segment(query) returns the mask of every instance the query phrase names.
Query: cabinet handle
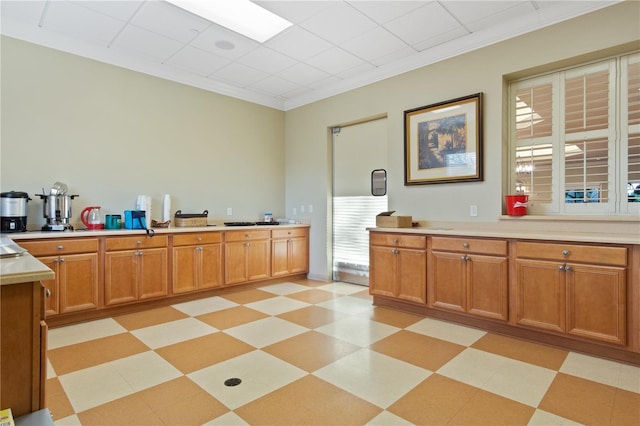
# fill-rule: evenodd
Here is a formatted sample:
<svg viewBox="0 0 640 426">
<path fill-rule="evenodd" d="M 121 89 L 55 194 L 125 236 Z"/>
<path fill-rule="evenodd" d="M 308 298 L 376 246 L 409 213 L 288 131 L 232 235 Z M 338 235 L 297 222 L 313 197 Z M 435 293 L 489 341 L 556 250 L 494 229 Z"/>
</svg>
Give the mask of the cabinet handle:
<svg viewBox="0 0 640 426">
<path fill-rule="evenodd" d="M 570 271 L 572 269 L 570 265 L 566 265 L 564 269 L 566 271 Z"/>
<path fill-rule="evenodd" d="M 58 245 L 57 248 L 58 250 L 62 250 L 64 248 L 63 245 Z"/>
<path fill-rule="evenodd" d="M 464 261 L 466 260 L 464 254 L 462 257 L 461 255 L 461 260 Z"/>
<path fill-rule="evenodd" d="M 245 234 L 245 237 L 250 238 L 251 236 L 251 234 Z"/>
<path fill-rule="evenodd" d="M 47 298 L 51 296 L 51 290 L 47 288 L 45 290 L 45 295 Z"/>
<path fill-rule="evenodd" d="M 393 243 L 396 244 L 398 243 L 398 240 L 397 239 L 393 239 Z"/>
<path fill-rule="evenodd" d="M 563 250 L 562 253 L 564 256 L 568 256 L 570 253 L 570 251 L 568 250 Z"/>
<path fill-rule="evenodd" d="M 563 265 L 559 265 L 558 268 L 560 270 L 565 270 L 565 266 Z"/>
<path fill-rule="evenodd" d="M 60 261 L 61 262 L 65 262 L 65 259 L 64 258 L 60 258 L 59 262 Z"/>
<path fill-rule="evenodd" d="M 247 242 L 246 244 L 245 242 L 245 246 L 249 247 L 250 245 L 251 247 L 251 243 Z"/>
<path fill-rule="evenodd" d="M 469 244 L 465 242 L 464 244 L 463 242 L 463 248 L 469 248 Z"/>
<path fill-rule="evenodd" d="M 142 241 L 138 240 L 137 241 L 136 243 L 139 245 L 142 244 Z"/>
<path fill-rule="evenodd" d="M 198 240 L 198 242 L 202 240 L 202 238 L 201 237 L 197 237 L 196 240 L 197 242 Z"/>
</svg>

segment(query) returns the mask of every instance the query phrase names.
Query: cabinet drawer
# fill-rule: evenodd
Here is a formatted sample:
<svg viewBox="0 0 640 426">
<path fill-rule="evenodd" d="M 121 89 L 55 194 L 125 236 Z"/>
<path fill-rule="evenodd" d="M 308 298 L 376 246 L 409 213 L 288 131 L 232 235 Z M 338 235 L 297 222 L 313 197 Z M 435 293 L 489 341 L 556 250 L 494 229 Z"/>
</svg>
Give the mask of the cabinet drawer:
<svg viewBox="0 0 640 426">
<path fill-rule="evenodd" d="M 98 240 L 95 238 L 90 238 L 86 239 L 64 239 L 40 241 L 29 241 L 19 242 L 19 245 L 25 249 L 34 256 L 44 256 L 68 254 L 97 252 L 98 248 Z"/>
<path fill-rule="evenodd" d="M 462 238 L 432 237 L 432 250 L 449 251 L 457 251 L 471 253 L 501 255 L 507 255 L 507 241 L 486 239 Z"/>
<path fill-rule="evenodd" d="M 426 236 L 393 234 L 370 233 L 370 245 L 378 245 L 398 247 L 421 249 L 426 249 Z"/>
<path fill-rule="evenodd" d="M 627 249 L 623 247 L 593 246 L 569 244 L 559 244 L 528 242 L 518 242 L 516 246 L 517 258 L 532 258 L 549 260 L 582 262 L 620 266 L 626 266 L 627 262 Z"/>
<path fill-rule="evenodd" d="M 275 239 L 281 238 L 302 237 L 307 236 L 307 229 L 303 228 L 295 228 L 291 229 L 280 229 L 271 231 L 271 237 Z"/>
<path fill-rule="evenodd" d="M 106 250 L 109 251 L 126 250 L 148 248 L 155 248 L 166 247 L 168 242 L 168 238 L 166 235 L 149 237 L 145 235 L 141 236 L 107 238 L 106 243 Z"/>
<path fill-rule="evenodd" d="M 222 232 L 208 232 L 206 233 L 195 233 L 177 234 L 173 235 L 173 245 L 177 246 L 204 244 L 221 243 L 222 241 Z"/>
<path fill-rule="evenodd" d="M 225 231 L 225 241 L 244 241 L 266 239 L 270 238 L 270 230 L 243 230 L 241 231 Z"/>
</svg>

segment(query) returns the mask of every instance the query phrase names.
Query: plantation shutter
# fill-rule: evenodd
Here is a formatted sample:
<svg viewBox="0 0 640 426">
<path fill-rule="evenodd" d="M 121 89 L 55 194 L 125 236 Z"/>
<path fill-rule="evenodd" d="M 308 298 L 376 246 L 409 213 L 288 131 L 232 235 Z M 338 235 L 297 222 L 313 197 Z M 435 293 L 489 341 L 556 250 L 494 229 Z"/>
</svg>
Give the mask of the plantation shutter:
<svg viewBox="0 0 640 426">
<path fill-rule="evenodd" d="M 626 64 L 626 90 L 622 93 L 627 105 L 626 126 L 623 119 L 623 132 L 626 131 L 627 141 L 627 145 L 626 150 L 628 159 L 626 176 L 627 180 L 627 197 L 626 201 L 633 204 L 629 204 L 628 209 L 634 209 L 636 213 L 640 204 L 640 55 L 633 55 L 625 58 L 622 64 Z"/>
</svg>

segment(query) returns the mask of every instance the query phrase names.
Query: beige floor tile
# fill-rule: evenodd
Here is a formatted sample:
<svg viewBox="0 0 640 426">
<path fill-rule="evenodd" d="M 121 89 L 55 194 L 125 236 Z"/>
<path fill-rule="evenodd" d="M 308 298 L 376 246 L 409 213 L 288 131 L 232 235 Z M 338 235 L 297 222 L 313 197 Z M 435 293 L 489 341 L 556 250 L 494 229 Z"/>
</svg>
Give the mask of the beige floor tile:
<svg viewBox="0 0 640 426">
<path fill-rule="evenodd" d="M 423 319 L 424 317 L 392 309 L 381 307 L 374 307 L 373 309 L 360 315 L 366 316 L 371 320 L 401 328 L 407 327 Z"/>
<path fill-rule="evenodd" d="M 310 306 L 297 310 L 288 312 L 278 315 L 278 317 L 293 323 L 309 328 L 317 328 L 342 319 L 348 315 L 339 312 L 315 306 Z"/>
<path fill-rule="evenodd" d="M 311 288 L 311 289 L 300 292 L 287 295 L 288 297 L 305 302 L 313 304 L 323 302 L 331 299 L 337 296 L 335 294 L 327 291 Z"/>
<path fill-rule="evenodd" d="M 268 315 L 243 306 L 239 306 L 198 316 L 196 318 L 220 330 L 223 330 L 254 321 L 268 317 Z"/>
<path fill-rule="evenodd" d="M 225 406 L 185 376 L 172 380 L 137 393 L 156 415 L 161 418 L 166 425 L 200 425 L 214 418 L 221 416 L 230 411 Z"/>
<path fill-rule="evenodd" d="M 477 341 L 471 345 L 471 347 L 492 353 L 554 370 L 559 371 L 569 352 L 565 350 L 526 341 L 514 338 L 488 333 Z"/>
<path fill-rule="evenodd" d="M 329 364 L 361 348 L 357 346 L 314 331 L 311 331 L 261 349 L 308 372 L 312 372 Z"/>
<path fill-rule="evenodd" d="M 357 297 L 368 300 L 369 301 L 373 301 L 373 296 L 369 294 L 369 292 L 368 287 L 364 287 L 367 289 L 351 294 L 351 296 L 356 297 Z"/>
<path fill-rule="evenodd" d="M 616 389 L 610 386 L 573 376 L 559 373 L 549 388 L 545 396 L 539 405 L 539 408 L 549 412 L 583 424 L 609 424 L 615 400 Z"/>
<path fill-rule="evenodd" d="M 267 292 L 256 289 L 249 289 L 236 292 L 221 294 L 220 297 L 231 301 L 240 304 L 244 304 L 262 300 L 278 296 L 272 293 Z"/>
<path fill-rule="evenodd" d="M 147 346 L 129 333 L 122 333 L 113 336 L 101 338 L 82 343 L 66 346 L 48 351 L 48 358 L 55 371 L 58 376 L 129 356 L 150 350 Z"/>
<path fill-rule="evenodd" d="M 219 331 L 210 325 L 191 317 L 187 317 L 182 319 L 131 331 L 134 336 L 143 342 L 149 347 L 154 349 L 210 334 L 217 332 Z"/>
<path fill-rule="evenodd" d="M 189 340 L 160 348 L 155 351 L 157 353 L 179 370 L 185 374 L 195 371 L 246 353 L 255 350 L 255 348 L 247 344 L 221 332 L 216 333 Z"/>
<path fill-rule="evenodd" d="M 487 425 L 495 426 L 498 425 L 526 425 L 532 417 L 536 409 L 489 392 L 479 390 L 461 409 L 451 420 L 450 424 L 457 425 L 468 425 L 472 426 Z"/>
<path fill-rule="evenodd" d="M 54 421 L 61 419 L 74 414 L 74 410 L 62 386 L 57 378 L 48 379 L 46 383 L 45 404 L 50 411 Z"/>
<path fill-rule="evenodd" d="M 272 284 L 256 287 L 259 289 L 266 292 L 273 293 L 277 295 L 288 295 L 299 292 L 308 290 L 310 288 L 307 286 L 290 282 L 281 282 L 283 283 Z"/>
<path fill-rule="evenodd" d="M 100 426 L 130 426 L 153 425 L 163 425 L 162 417 L 152 411 L 139 394 L 133 394 L 76 414 L 83 425 Z"/>
<path fill-rule="evenodd" d="M 375 351 L 432 371 L 437 370 L 465 349 L 466 347 L 405 330 L 401 330 L 396 333 L 377 342 L 376 342 L 369 347 Z"/>
<path fill-rule="evenodd" d="M 165 307 L 114 317 L 113 319 L 129 331 L 169 322 L 187 317 L 188 315 L 171 307 Z"/>
<path fill-rule="evenodd" d="M 112 318 L 107 318 L 98 320 L 80 323 L 57 328 L 49 329 L 47 345 L 49 349 L 55 349 L 60 347 L 88 341 L 104 337 L 112 336 L 118 334 L 128 331 Z"/>
<path fill-rule="evenodd" d="M 321 425 L 325 426 L 334 425 L 362 425 L 379 414 L 383 410 L 318 378 L 311 376 L 306 376 L 294 382 L 235 410 L 238 415 L 251 425 Z"/>
<path fill-rule="evenodd" d="M 440 425 L 447 424 L 471 399 L 480 390 L 471 386 L 439 375 L 433 374 L 416 386 L 388 408 L 388 411 L 417 425 Z"/>
</svg>

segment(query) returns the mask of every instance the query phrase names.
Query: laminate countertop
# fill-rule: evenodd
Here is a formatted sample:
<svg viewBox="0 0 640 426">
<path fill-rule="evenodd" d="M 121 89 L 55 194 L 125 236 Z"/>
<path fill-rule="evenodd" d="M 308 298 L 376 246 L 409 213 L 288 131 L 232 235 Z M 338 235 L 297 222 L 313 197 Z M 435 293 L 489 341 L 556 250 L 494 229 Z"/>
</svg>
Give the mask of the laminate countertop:
<svg viewBox="0 0 640 426">
<path fill-rule="evenodd" d="M 4 258 L 0 259 L 0 285 L 6 285 L 47 280 L 53 279 L 55 276 L 54 272 L 34 257 L 28 253 L 15 257 Z"/>
</svg>

